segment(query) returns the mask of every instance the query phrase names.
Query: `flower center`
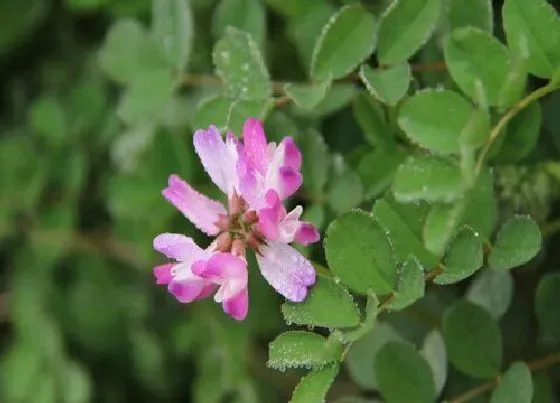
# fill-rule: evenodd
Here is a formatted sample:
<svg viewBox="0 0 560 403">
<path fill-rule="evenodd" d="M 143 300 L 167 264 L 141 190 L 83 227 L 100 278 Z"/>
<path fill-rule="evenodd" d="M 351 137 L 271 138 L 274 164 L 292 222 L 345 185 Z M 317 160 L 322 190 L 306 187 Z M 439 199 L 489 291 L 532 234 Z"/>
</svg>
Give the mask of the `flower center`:
<svg viewBox="0 0 560 403">
<path fill-rule="evenodd" d="M 256 211 L 248 209 L 247 203 L 235 192 L 229 202 L 229 215 L 221 215 L 216 225 L 221 231 L 217 238 L 216 245 L 216 250 L 223 252 L 230 252 L 235 255 L 240 256 L 245 256 L 245 251 L 247 247 L 253 249 L 259 254 L 259 245 L 265 244 L 264 238 L 258 229 L 258 216 Z"/>
</svg>

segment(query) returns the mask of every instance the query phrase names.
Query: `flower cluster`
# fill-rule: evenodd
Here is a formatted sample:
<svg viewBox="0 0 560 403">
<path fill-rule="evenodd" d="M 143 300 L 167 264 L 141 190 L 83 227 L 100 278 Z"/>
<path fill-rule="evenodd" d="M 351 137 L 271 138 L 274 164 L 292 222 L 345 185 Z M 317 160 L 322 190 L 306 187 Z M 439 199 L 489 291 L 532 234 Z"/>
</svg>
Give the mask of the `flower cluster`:
<svg viewBox="0 0 560 403">
<path fill-rule="evenodd" d="M 319 233 L 312 224 L 300 220 L 302 207 L 298 206 L 288 213 L 282 202 L 301 186 L 301 154 L 292 139 L 287 137 L 279 144 L 267 143 L 262 123 L 258 119 L 248 118 L 243 129 L 243 142 L 229 132 L 224 140 L 216 127 L 210 126 L 208 130 L 199 130 L 194 133 L 194 147 L 206 171 L 214 183 L 228 196 L 228 210 L 219 202 L 208 198 L 195 190 L 177 175 L 171 175 L 167 186 L 163 191 L 163 196 L 200 230 L 216 238 L 206 249 L 202 249 L 191 239 L 181 234 L 165 233 L 158 235 L 154 240 L 154 248 L 174 262 L 153 268 L 157 284 L 166 284 L 170 293 L 180 302 L 187 303 L 214 295 L 214 300 L 222 304 L 224 312 L 238 320 L 244 320 L 248 311 L 248 274 L 245 256 L 247 247 L 255 250 L 260 271 L 273 288 L 290 301 L 300 302 L 306 298 L 308 288 L 315 283 L 315 271 L 310 262 L 289 244 L 295 241 L 305 245 L 319 240 Z"/>
</svg>

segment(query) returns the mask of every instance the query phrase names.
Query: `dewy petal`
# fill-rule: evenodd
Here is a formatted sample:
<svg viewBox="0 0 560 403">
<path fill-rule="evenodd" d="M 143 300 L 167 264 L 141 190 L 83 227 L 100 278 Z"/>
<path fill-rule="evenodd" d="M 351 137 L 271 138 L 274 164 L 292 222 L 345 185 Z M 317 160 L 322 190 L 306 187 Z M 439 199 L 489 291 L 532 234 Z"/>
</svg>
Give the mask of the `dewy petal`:
<svg viewBox="0 0 560 403">
<path fill-rule="evenodd" d="M 299 243 L 305 246 L 311 243 L 317 242 L 320 238 L 320 234 L 316 227 L 312 224 L 308 222 L 302 222 L 295 234 L 294 240 Z"/>
<path fill-rule="evenodd" d="M 224 312 L 233 318 L 239 321 L 243 320 L 247 317 L 249 303 L 248 292 L 247 288 L 245 288 L 230 299 L 223 299 L 222 305 Z"/>
<path fill-rule="evenodd" d="M 197 299 L 200 295 L 204 288 L 205 284 L 203 281 L 180 281 L 174 280 L 169 283 L 168 290 L 179 302 L 184 303 L 189 303 Z"/>
<path fill-rule="evenodd" d="M 153 246 L 155 250 L 163 254 L 168 258 L 183 262 L 191 262 L 198 259 L 204 252 L 192 239 L 181 234 L 171 233 L 164 233 L 157 236 L 156 237 L 153 242 Z"/>
<path fill-rule="evenodd" d="M 275 189 L 282 201 L 294 193 L 302 185 L 302 177 L 300 172 L 301 166 L 301 154 L 291 138 L 285 138 L 275 149 L 269 164 L 264 184 L 267 189 Z"/>
<path fill-rule="evenodd" d="M 286 216 L 286 212 L 281 202 L 277 193 L 273 190 L 268 190 L 265 196 L 265 200 L 267 207 L 259 210 L 258 214 L 259 222 L 258 220 L 259 231 L 263 234 L 266 239 L 275 240 L 279 237 L 279 222 Z"/>
<path fill-rule="evenodd" d="M 194 134 L 193 141 L 195 149 L 206 171 L 214 183 L 226 194 L 231 195 L 237 184 L 237 174 L 236 170 L 237 156 L 237 148 L 233 142 L 226 144 L 223 140 L 219 131 L 215 126 L 210 126 L 208 130 L 197 130 Z"/>
<path fill-rule="evenodd" d="M 221 285 L 214 297 L 215 302 L 221 302 L 225 312 L 237 320 L 243 320 L 247 314 L 248 306 L 248 301 L 247 286 L 248 280 L 247 263 L 243 258 L 227 253 L 220 252 L 215 254 L 204 264 L 201 262 L 196 262 L 193 266 L 192 270 L 193 274 L 213 283 Z"/>
<path fill-rule="evenodd" d="M 164 197 L 178 209 L 182 214 L 198 228 L 209 235 L 216 235 L 219 231 L 215 224 L 218 220 L 220 215 L 224 215 L 228 213 L 221 203 L 210 199 L 194 190 L 189 184 L 176 175 L 170 175 L 168 182 L 168 187 L 164 189 L 162 193 Z"/>
<path fill-rule="evenodd" d="M 302 158 L 301 154 L 295 143 L 291 137 L 286 137 L 281 142 L 280 146 L 284 148 L 284 166 L 290 167 L 297 171 L 301 170 Z"/>
<path fill-rule="evenodd" d="M 287 299 L 293 302 L 300 302 L 304 300 L 307 294 L 307 288 L 315 283 L 315 270 L 309 261 L 295 249 L 286 244 L 277 242 L 269 242 L 268 245 L 261 248 L 261 255 L 257 254 L 257 260 L 262 274 L 272 287 Z"/>
<path fill-rule="evenodd" d="M 245 151 L 249 160 L 258 171 L 264 175 L 266 171 L 268 163 L 268 146 L 262 123 L 260 120 L 253 118 L 248 118 L 245 123 L 243 129 L 243 138 Z"/>
<path fill-rule="evenodd" d="M 154 277 L 156 278 L 156 284 L 160 285 L 165 284 L 169 284 L 173 277 L 171 273 L 172 268 L 176 264 L 172 263 L 167 263 L 169 264 L 166 264 L 154 267 L 153 270 Z"/>
<path fill-rule="evenodd" d="M 287 198 L 296 192 L 302 184 L 302 174 L 290 167 L 281 167 L 279 170 L 278 181 L 277 185 L 277 190 L 280 196 L 283 200 Z"/>
</svg>

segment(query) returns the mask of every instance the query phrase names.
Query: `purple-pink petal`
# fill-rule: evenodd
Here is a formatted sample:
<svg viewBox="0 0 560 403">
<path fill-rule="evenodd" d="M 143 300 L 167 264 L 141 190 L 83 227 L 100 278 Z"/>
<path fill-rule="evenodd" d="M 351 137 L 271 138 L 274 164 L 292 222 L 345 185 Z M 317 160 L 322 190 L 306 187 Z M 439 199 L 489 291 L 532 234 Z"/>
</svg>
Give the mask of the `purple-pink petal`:
<svg viewBox="0 0 560 403">
<path fill-rule="evenodd" d="M 240 321 L 245 319 L 247 315 L 248 311 L 249 300 L 248 295 L 248 291 L 246 287 L 233 297 L 229 299 L 225 299 L 222 301 L 222 305 L 224 312 L 236 320 Z"/>
<path fill-rule="evenodd" d="M 190 221 L 198 228 L 209 235 L 216 235 L 219 231 L 215 224 L 218 220 L 220 215 L 228 214 L 222 204 L 216 201 L 210 199 L 194 190 L 189 184 L 176 175 L 170 175 L 168 182 L 168 186 L 162 192 L 163 196 L 171 203 Z"/>
<path fill-rule="evenodd" d="M 192 273 L 197 276 L 210 281 L 218 281 L 222 275 L 221 270 L 219 266 L 215 264 L 210 264 L 211 258 L 209 261 L 201 260 L 194 262 L 192 266 Z"/>
<path fill-rule="evenodd" d="M 291 137 L 285 137 L 280 144 L 284 147 L 284 160 L 285 164 L 284 165 L 292 168 L 297 171 L 301 170 L 302 158 L 300 151 L 297 146 Z"/>
<path fill-rule="evenodd" d="M 178 261 L 189 261 L 204 252 L 192 239 L 181 234 L 171 233 L 164 233 L 159 235 L 154 239 L 153 244 L 154 249 L 169 258 Z"/>
<path fill-rule="evenodd" d="M 169 283 L 172 279 L 171 271 L 173 267 L 176 264 L 172 263 L 167 263 L 169 264 L 165 264 L 154 267 L 153 270 L 154 277 L 156 278 L 156 284 L 160 285 L 165 284 L 169 284 Z"/>
<path fill-rule="evenodd" d="M 276 242 L 270 242 L 261 249 L 261 255 L 257 254 L 257 259 L 261 273 L 273 288 L 287 299 L 293 302 L 300 302 L 304 300 L 307 294 L 307 288 L 315 283 L 315 270 L 309 261 L 295 249 L 287 244 Z"/>
<path fill-rule="evenodd" d="M 288 166 L 284 166 L 279 168 L 279 185 L 277 190 L 282 200 L 283 200 L 295 193 L 301 185 L 303 180 L 301 173 L 297 171 L 293 168 Z"/>
<path fill-rule="evenodd" d="M 194 133 L 193 140 L 195 149 L 206 171 L 214 183 L 225 193 L 230 195 L 237 186 L 237 174 L 236 170 L 237 156 L 237 145 L 231 140 L 225 143 L 218 129 L 214 126 L 210 126 L 207 130 L 198 130 Z"/>
<path fill-rule="evenodd" d="M 249 160 L 258 171 L 262 174 L 266 174 L 267 166 L 269 162 L 268 150 L 268 146 L 262 123 L 260 120 L 253 118 L 248 118 L 245 123 L 243 129 L 243 138 L 245 151 Z"/>
<path fill-rule="evenodd" d="M 178 281 L 174 280 L 169 283 L 168 290 L 179 302 L 184 303 L 189 303 L 197 299 L 200 295 L 204 287 L 204 283 L 201 281 Z"/>
<path fill-rule="evenodd" d="M 308 222 L 302 222 L 298 230 L 296 231 L 294 240 L 299 243 L 303 245 L 307 245 L 311 243 L 317 242 L 320 238 L 320 234 L 314 225 Z"/>
</svg>

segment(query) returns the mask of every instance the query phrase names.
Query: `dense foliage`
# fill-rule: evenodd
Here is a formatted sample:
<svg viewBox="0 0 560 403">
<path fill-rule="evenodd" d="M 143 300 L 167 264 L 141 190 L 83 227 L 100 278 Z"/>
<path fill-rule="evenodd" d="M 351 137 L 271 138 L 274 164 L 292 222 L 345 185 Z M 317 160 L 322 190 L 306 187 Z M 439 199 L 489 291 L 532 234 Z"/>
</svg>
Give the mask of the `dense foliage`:
<svg viewBox="0 0 560 403">
<path fill-rule="evenodd" d="M 560 397 L 560 255 L 556 247 L 560 217 L 560 18 L 553 3 L 546 0 L 106 0 L 5 0 L 0 3 L 0 70 L 2 74 L 0 122 L 0 400 L 7 403 L 246 402 L 428 403 L 432 402 L 553 403 Z M 285 302 L 260 275 L 253 255 L 249 255 L 249 314 L 243 322 L 231 320 L 211 300 L 182 305 L 155 284 L 151 268 L 164 260 L 152 250 L 152 239 L 160 232 L 181 232 L 205 246 L 209 241 L 161 197 L 169 175 L 177 173 L 213 199 L 222 197 L 205 174 L 193 148 L 192 131 L 212 125 L 239 135 L 247 117 L 261 118 L 271 142 L 292 135 L 303 154 L 303 187 L 289 202 L 305 206 L 305 217 L 320 229 L 323 241 L 299 250 L 313 262 L 318 280 L 303 303 Z"/>
</svg>

